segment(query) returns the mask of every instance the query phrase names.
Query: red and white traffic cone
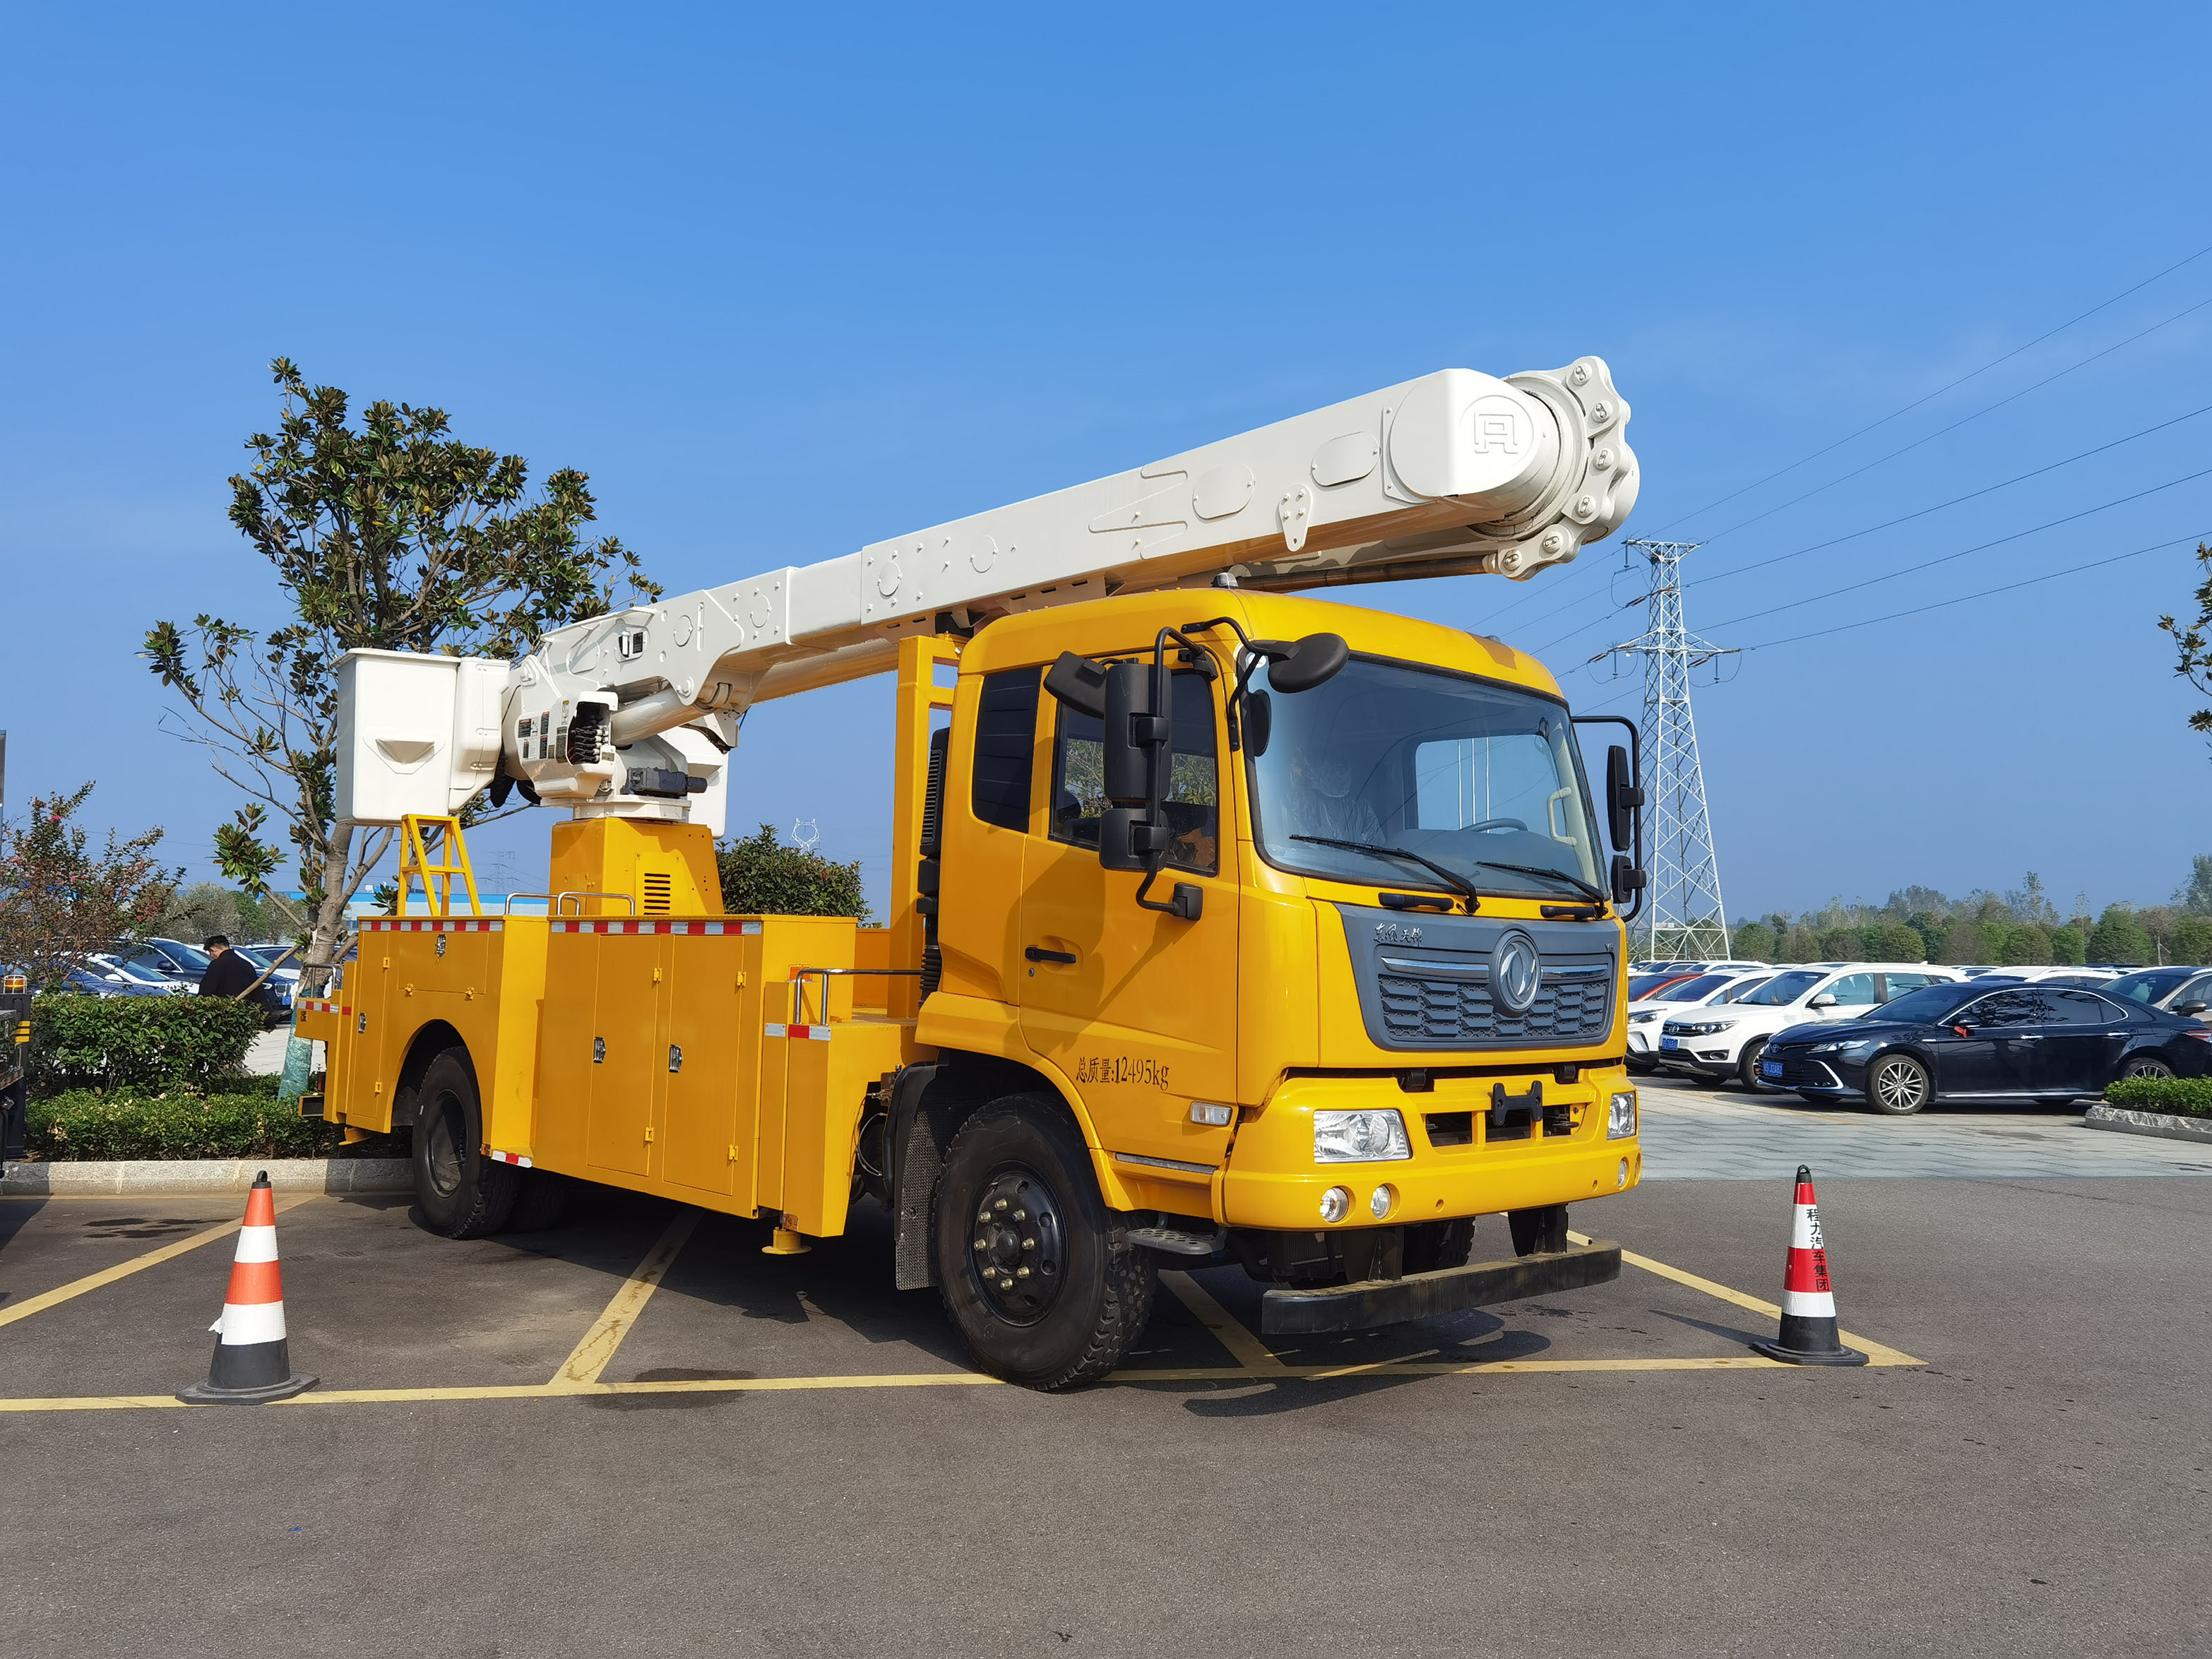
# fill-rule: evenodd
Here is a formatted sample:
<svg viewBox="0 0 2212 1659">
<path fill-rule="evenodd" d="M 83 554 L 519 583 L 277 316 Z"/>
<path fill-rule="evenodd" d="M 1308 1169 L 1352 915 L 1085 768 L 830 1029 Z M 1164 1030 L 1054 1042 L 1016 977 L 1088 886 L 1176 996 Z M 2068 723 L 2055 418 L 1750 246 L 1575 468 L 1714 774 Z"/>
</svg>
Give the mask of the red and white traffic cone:
<svg viewBox="0 0 2212 1659">
<path fill-rule="evenodd" d="M 1869 1356 L 1844 1346 L 1840 1340 L 1833 1295 L 1809 1168 L 1801 1165 L 1796 1173 L 1792 1237 L 1785 1269 L 1785 1282 L 1778 1340 L 1753 1341 L 1753 1349 L 1771 1358 L 1792 1364 L 1843 1366 L 1865 1365 Z"/>
<path fill-rule="evenodd" d="M 317 1377 L 291 1374 L 276 1232 L 273 1193 L 265 1171 L 261 1171 L 250 1191 L 222 1314 L 210 1328 L 219 1334 L 207 1381 L 179 1390 L 177 1398 L 188 1403 L 263 1403 L 289 1398 L 314 1385 Z"/>
</svg>

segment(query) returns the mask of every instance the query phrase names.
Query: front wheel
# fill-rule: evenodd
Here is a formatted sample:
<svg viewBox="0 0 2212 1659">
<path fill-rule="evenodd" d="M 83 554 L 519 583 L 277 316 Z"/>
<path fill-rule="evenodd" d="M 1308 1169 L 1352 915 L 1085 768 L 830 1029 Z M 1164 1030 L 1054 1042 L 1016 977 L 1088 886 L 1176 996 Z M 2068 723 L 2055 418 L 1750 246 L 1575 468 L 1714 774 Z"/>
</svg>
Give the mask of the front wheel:
<svg viewBox="0 0 2212 1659">
<path fill-rule="evenodd" d="M 1738 1079 L 1747 1091 L 1759 1092 L 1764 1086 L 1759 1079 L 1759 1065 L 1767 1044 L 1767 1039 L 1760 1037 L 1747 1042 L 1740 1057 L 1737 1067 Z"/>
<path fill-rule="evenodd" d="M 1932 1097 L 1932 1085 L 1925 1066 L 1908 1054 L 1894 1054 L 1881 1056 L 1869 1069 L 1865 1087 L 1868 1103 L 1878 1115 L 1910 1115 L 1920 1112 Z"/>
<path fill-rule="evenodd" d="M 1084 1143 L 1057 1099 L 1040 1093 L 1006 1097 L 977 1110 L 953 1136 L 933 1197 L 932 1237 L 940 1292 L 948 1316 L 982 1370 L 1008 1381 L 1048 1391 L 1100 1379 L 1115 1368 L 1147 1321 L 1157 1282 L 1153 1254 L 1129 1242 L 1098 1191 Z"/>
</svg>

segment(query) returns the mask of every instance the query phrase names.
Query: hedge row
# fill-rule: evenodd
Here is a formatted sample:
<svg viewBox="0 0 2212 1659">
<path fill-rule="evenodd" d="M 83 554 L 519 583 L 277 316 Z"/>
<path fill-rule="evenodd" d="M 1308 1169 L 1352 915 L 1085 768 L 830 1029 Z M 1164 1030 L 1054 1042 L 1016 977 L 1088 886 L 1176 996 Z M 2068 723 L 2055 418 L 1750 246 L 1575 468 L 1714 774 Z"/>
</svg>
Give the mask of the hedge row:
<svg viewBox="0 0 2212 1659">
<path fill-rule="evenodd" d="M 246 1048 L 263 1028 L 264 1011 L 252 1001 L 191 996 L 125 998 L 56 992 L 34 998 L 27 1066 L 33 1095 L 52 1095 L 71 1090 L 163 1091 L 179 1089 L 206 1091 L 240 1080 Z"/>
<path fill-rule="evenodd" d="M 2178 1115 L 2212 1117 L 2212 1078 L 2139 1078 L 2116 1081 L 2106 1087 L 2104 1097 L 2107 1104 L 2129 1109 Z"/>
<path fill-rule="evenodd" d="M 32 1158 L 47 1162 L 251 1158 L 327 1158 L 339 1153 L 343 1128 L 299 1116 L 296 1103 L 277 1102 L 272 1085 L 247 1093 L 205 1095 L 113 1093 L 74 1090 L 29 1103 L 25 1150 Z M 394 1148 L 380 1137 L 356 1147 L 368 1155 L 392 1156 Z"/>
</svg>

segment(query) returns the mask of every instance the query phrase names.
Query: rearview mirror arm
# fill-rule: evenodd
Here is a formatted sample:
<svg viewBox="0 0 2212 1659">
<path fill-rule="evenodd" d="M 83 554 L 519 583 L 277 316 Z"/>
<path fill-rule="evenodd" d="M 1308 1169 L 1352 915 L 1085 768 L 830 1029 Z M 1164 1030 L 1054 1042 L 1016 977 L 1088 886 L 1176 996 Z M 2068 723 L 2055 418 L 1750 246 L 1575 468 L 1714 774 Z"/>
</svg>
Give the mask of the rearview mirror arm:
<svg viewBox="0 0 2212 1659">
<path fill-rule="evenodd" d="M 1612 723 L 1624 726 L 1629 733 L 1632 769 L 1638 788 L 1642 790 L 1640 732 L 1635 722 L 1624 716 L 1614 714 L 1574 714 L 1570 717 L 1571 725 Z M 1632 858 L 1635 869 L 1641 872 L 1646 869 L 1644 840 L 1644 813 L 1640 807 L 1635 811 L 1632 841 Z M 1649 886 L 1637 888 L 1632 908 L 1622 913 L 1616 903 L 1616 914 L 1625 924 L 1634 921 L 1644 911 Z"/>
</svg>

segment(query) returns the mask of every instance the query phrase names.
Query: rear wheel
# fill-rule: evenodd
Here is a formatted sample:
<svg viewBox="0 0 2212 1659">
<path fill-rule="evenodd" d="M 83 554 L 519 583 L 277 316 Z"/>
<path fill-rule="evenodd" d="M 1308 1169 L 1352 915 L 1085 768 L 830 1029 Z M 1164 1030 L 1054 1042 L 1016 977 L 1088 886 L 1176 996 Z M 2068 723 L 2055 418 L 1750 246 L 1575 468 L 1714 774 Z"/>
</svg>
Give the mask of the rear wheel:
<svg viewBox="0 0 2212 1659">
<path fill-rule="evenodd" d="M 434 1058 L 416 1090 L 417 1115 L 412 1137 L 416 1196 L 422 1223 L 431 1231 L 453 1238 L 477 1237 L 495 1232 L 505 1224 L 515 1201 L 520 1170 L 489 1158 L 483 1152 L 480 1105 L 475 1078 L 465 1049 L 455 1047 Z"/>
<path fill-rule="evenodd" d="M 1012 1382 L 1047 1390 L 1079 1386 L 1110 1373 L 1141 1331 L 1149 1316 L 1157 1281 L 1153 1253 L 1127 1242 L 1125 1230 L 1103 1205 L 1083 1141 L 1057 1098 L 1039 1093 L 1006 1097 L 977 1110 L 952 1137 L 933 1198 L 932 1240 L 940 1291 L 948 1316 L 983 1370 Z"/>
<path fill-rule="evenodd" d="M 1920 1062 L 1906 1054 L 1881 1055 L 1869 1070 L 1865 1088 L 1868 1103 L 1875 1113 L 1889 1115 L 1907 1115 L 1917 1114 L 1932 1098 L 1932 1086 L 1928 1072 Z"/>
<path fill-rule="evenodd" d="M 2148 1055 L 2130 1056 L 2122 1065 L 2119 1075 L 2124 1079 L 2148 1078 L 2152 1079 L 2172 1078 L 2175 1074 L 2172 1066 L 2161 1059 Z"/>
</svg>

